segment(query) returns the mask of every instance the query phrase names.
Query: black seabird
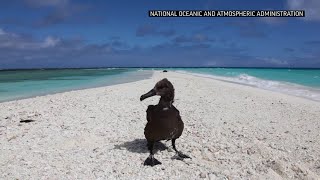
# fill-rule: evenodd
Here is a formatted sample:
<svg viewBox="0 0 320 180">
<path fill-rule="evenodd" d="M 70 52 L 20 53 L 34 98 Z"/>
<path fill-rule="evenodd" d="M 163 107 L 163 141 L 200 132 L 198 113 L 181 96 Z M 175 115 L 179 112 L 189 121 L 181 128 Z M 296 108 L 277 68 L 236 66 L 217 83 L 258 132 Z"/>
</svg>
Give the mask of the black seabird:
<svg viewBox="0 0 320 180">
<path fill-rule="evenodd" d="M 175 144 L 176 139 L 180 137 L 182 133 L 184 128 L 184 124 L 181 118 L 178 110 L 173 106 L 174 94 L 174 88 L 172 84 L 169 80 L 165 78 L 158 82 L 152 90 L 145 94 L 140 97 L 141 101 L 147 98 L 152 96 L 157 95 L 161 96 L 159 103 L 156 105 L 149 105 L 147 111 L 147 121 L 148 121 L 144 130 L 145 137 L 148 143 L 147 142 L 148 149 L 150 153 L 149 157 L 145 160 L 144 165 L 148 165 L 153 166 L 162 163 L 154 158 L 154 153 L 153 151 L 154 143 L 161 140 L 171 140 L 173 148 L 176 152 L 178 159 L 190 158 L 190 157 L 177 150 Z"/>
</svg>

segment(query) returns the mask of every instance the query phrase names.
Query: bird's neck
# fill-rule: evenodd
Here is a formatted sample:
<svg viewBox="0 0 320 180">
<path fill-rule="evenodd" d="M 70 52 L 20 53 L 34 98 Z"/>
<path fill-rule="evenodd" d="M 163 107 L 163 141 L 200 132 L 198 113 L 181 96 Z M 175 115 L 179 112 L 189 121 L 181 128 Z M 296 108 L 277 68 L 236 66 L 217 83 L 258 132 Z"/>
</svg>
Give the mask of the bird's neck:
<svg viewBox="0 0 320 180">
<path fill-rule="evenodd" d="M 172 106 L 173 101 L 174 100 L 170 99 L 164 97 L 161 97 L 159 103 L 157 104 L 161 106 L 165 109 L 170 109 Z"/>
</svg>

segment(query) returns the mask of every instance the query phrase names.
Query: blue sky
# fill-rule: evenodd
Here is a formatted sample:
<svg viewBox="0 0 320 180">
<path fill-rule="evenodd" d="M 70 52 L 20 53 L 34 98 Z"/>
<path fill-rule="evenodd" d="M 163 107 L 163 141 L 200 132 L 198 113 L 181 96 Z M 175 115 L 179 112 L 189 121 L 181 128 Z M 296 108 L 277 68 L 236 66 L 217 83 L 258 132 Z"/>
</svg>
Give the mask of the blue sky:
<svg viewBox="0 0 320 180">
<path fill-rule="evenodd" d="M 11 0 L 0 2 L 0 69 L 15 68 L 35 68 L 86 67 L 163 66 L 194 66 L 237 67 L 316 67 L 320 68 L 320 0 L 270 0 L 266 1 L 254 0 L 161 0 L 157 1 L 145 0 L 128 1 L 120 0 L 72 0 Z M 167 9 L 186 10 L 266 10 L 293 9 L 306 10 L 306 18 L 263 18 L 259 17 L 251 18 L 152 18 L 148 17 L 148 10 L 169 10 Z"/>
</svg>

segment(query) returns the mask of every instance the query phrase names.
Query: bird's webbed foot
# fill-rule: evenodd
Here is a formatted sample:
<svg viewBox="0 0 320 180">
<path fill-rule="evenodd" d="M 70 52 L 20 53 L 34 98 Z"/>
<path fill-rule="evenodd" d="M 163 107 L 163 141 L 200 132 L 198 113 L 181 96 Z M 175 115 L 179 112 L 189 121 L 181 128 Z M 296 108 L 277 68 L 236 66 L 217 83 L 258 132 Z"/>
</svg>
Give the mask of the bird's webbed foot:
<svg viewBox="0 0 320 180">
<path fill-rule="evenodd" d="M 186 155 L 179 151 L 175 152 L 177 153 L 171 158 L 173 159 L 182 160 L 188 158 L 192 159 L 191 158 L 191 157 L 187 156 L 189 155 Z"/>
<path fill-rule="evenodd" d="M 150 166 L 154 166 L 156 165 L 163 164 L 161 162 L 156 159 L 155 159 L 153 155 L 151 155 L 145 160 L 144 165 Z"/>
<path fill-rule="evenodd" d="M 189 156 L 184 154 L 176 149 L 175 143 L 176 139 L 172 139 L 172 145 L 173 149 L 177 152 L 176 153 L 172 158 L 173 159 L 182 160 L 186 158 L 190 158 L 191 159 Z"/>
</svg>

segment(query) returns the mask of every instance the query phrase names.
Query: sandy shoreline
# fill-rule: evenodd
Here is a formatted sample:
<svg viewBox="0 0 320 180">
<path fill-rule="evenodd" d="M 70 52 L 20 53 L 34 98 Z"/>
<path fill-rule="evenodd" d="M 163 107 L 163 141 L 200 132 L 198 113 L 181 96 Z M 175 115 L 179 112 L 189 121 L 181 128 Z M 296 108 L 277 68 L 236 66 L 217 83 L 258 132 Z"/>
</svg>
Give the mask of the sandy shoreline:
<svg viewBox="0 0 320 180">
<path fill-rule="evenodd" d="M 0 179 L 111 179 L 115 178 L 124 179 L 256 179 L 320 179 L 320 146 L 319 142 L 320 134 L 320 103 L 301 98 L 241 85 L 228 83 L 206 78 L 170 72 L 166 73 L 156 72 L 151 79 L 103 87 L 62 93 L 8 102 L 0 103 Z M 180 111 L 182 118 L 185 123 L 185 129 L 181 138 L 177 140 L 177 148 L 191 156 L 192 160 L 180 161 L 170 159 L 174 154 L 168 141 L 158 145 L 159 151 L 155 155 L 163 164 L 152 168 L 143 166 L 143 162 L 148 155 L 143 130 L 146 123 L 145 112 L 147 105 L 157 103 L 159 98 L 155 97 L 139 102 L 139 96 L 154 87 L 155 82 L 166 76 L 173 84 L 176 90 L 175 105 Z M 36 121 L 29 123 L 18 123 L 22 119 L 31 119 Z"/>
</svg>

